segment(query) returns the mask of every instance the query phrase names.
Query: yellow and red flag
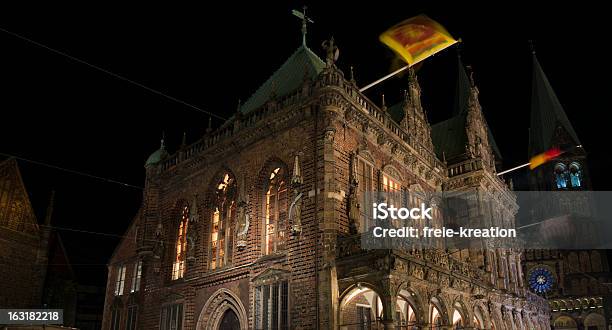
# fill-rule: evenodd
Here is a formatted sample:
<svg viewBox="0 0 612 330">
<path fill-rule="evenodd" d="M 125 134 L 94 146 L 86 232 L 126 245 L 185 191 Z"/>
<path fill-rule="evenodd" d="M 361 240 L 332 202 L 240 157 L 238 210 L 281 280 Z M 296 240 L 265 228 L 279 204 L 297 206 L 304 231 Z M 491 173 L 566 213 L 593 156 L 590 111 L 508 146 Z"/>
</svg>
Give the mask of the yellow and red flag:
<svg viewBox="0 0 612 330">
<path fill-rule="evenodd" d="M 560 149 L 556 147 L 534 156 L 530 159 L 529 164 L 530 169 L 532 170 L 539 166 L 544 164 L 549 161 L 559 156 L 565 152 L 565 151 Z"/>
<path fill-rule="evenodd" d="M 392 27 L 380 35 L 379 40 L 393 50 L 405 61 L 411 66 L 436 53 L 458 42 L 447 32 L 445 28 L 435 21 L 424 15 L 419 15 L 404 21 Z"/>
</svg>

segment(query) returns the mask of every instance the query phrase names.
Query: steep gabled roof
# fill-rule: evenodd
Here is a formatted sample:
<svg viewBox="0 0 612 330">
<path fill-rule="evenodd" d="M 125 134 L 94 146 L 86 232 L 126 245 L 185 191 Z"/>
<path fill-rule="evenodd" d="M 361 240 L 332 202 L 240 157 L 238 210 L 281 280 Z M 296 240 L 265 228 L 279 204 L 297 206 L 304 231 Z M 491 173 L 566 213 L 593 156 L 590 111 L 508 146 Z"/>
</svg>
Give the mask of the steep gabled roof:
<svg viewBox="0 0 612 330">
<path fill-rule="evenodd" d="M 467 113 L 463 112 L 446 120 L 435 124 L 431 126 L 431 132 L 432 142 L 434 145 L 435 152 L 439 159 L 451 159 L 464 153 L 467 142 L 467 137 L 465 129 L 466 117 Z"/>
<path fill-rule="evenodd" d="M 542 152 L 551 148 L 553 143 L 552 139 L 558 126 L 562 127 L 577 146 L 581 144 L 566 114 L 535 55 L 533 53 L 533 71 L 530 130 L 529 139 L 529 156 Z"/>
<path fill-rule="evenodd" d="M 39 226 L 26 188 L 21 175 L 18 164 L 15 158 L 8 158 L 0 162 L 0 182 L 8 181 L 8 184 L 0 185 L 0 188 L 11 190 L 6 194 L 11 197 L 4 205 L 0 205 L 0 217 L 7 217 L 2 220 L 7 220 L 10 229 L 15 229 L 21 226 L 23 227 L 22 233 L 30 235 L 38 235 L 39 230 Z M 11 207 L 17 202 L 24 209 L 18 214 L 14 214 L 16 211 Z M 21 217 L 15 220 L 16 215 Z M 20 225 L 18 222 L 22 222 Z M 1 190 L 0 195 L 2 195 Z"/>
<path fill-rule="evenodd" d="M 466 123 L 469 101 L 472 87 L 464 66 L 459 57 L 458 62 L 457 79 L 455 95 L 455 101 L 453 107 L 453 117 L 438 123 L 432 125 L 432 141 L 436 150 L 437 157 L 442 157 L 443 152 L 446 159 L 451 159 L 465 152 L 465 145 L 467 144 Z M 492 133 L 485 118 L 485 124 L 487 129 L 488 139 L 497 160 L 502 160 L 501 153 L 496 143 Z"/>
<path fill-rule="evenodd" d="M 250 98 L 241 106 L 240 111 L 246 113 L 258 108 L 266 103 L 272 94 L 278 97 L 284 96 L 298 89 L 303 83 L 306 73 L 310 79 L 315 79 L 324 68 L 325 64 L 317 55 L 304 45 L 301 45 L 269 79 L 264 82 Z"/>
</svg>

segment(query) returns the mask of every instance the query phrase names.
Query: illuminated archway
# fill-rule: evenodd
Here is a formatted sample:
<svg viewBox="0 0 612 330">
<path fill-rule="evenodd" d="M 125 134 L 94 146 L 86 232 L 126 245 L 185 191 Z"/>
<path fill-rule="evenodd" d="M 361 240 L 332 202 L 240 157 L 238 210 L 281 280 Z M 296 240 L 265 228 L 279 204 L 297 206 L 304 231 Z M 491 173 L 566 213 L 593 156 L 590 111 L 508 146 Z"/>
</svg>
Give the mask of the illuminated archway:
<svg viewBox="0 0 612 330">
<path fill-rule="evenodd" d="M 395 318 L 398 329 L 411 329 L 418 325 L 418 324 L 422 323 L 421 317 L 421 311 L 418 306 L 419 306 L 418 300 L 415 293 L 413 291 L 405 290 L 401 290 L 397 297 Z"/>
<path fill-rule="evenodd" d="M 591 313 L 587 315 L 587 316 L 584 320 L 584 328 L 587 329 L 592 329 L 596 328 L 598 330 L 602 330 L 606 329 L 606 324 L 604 316 L 598 313 Z"/>
<path fill-rule="evenodd" d="M 383 309 L 382 301 L 373 287 L 366 284 L 358 284 L 353 287 L 344 294 L 341 300 L 339 311 L 339 328 L 343 330 L 362 329 L 370 329 L 375 328 L 377 320 L 382 317 Z"/>
<path fill-rule="evenodd" d="M 569 316 L 563 315 L 555 319 L 553 324 L 555 329 L 563 329 L 568 330 L 573 329 L 577 329 L 577 324 L 575 320 Z"/>
</svg>

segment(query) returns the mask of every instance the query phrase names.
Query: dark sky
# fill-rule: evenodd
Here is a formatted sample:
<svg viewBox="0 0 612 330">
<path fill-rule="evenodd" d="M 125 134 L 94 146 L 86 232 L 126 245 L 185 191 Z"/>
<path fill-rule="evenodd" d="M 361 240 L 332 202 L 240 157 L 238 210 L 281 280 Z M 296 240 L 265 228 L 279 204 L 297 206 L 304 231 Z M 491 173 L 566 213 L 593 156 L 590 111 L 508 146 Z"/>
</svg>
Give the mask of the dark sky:
<svg viewBox="0 0 612 330">
<path fill-rule="evenodd" d="M 406 1 L 309 4 L 309 13 L 316 23 L 309 28 L 308 46 L 322 56 L 321 41 L 333 34 L 340 48 L 339 66 L 348 76 L 349 66 L 354 65 L 358 84 L 363 85 L 389 72 L 393 56 L 377 39 L 378 34 L 397 22 L 423 12 L 445 26 L 453 36 L 463 38 L 463 61 L 473 66 L 485 114 L 503 154 L 505 167 L 526 162 L 531 84 L 531 62 L 528 39 L 535 40 L 538 57 L 590 157 L 594 185 L 597 190 L 608 190 L 611 185 L 604 171 L 610 163 L 607 139 L 610 84 L 601 82 L 609 70 L 609 52 L 605 49 L 607 22 L 597 16 L 602 10 L 584 5 L 552 3 L 546 8 L 534 8 L 533 4 L 512 2 L 494 7 L 453 7 Z M 182 6 L 172 7 L 153 7 L 151 3 L 136 7 L 119 6 L 30 8 L 20 12 L 4 12 L 0 27 L 125 77 L 208 111 L 227 118 L 234 113 L 238 99 L 246 100 L 284 61 L 301 44 L 300 22 L 290 14 L 291 9 L 301 8 L 303 2 L 254 1 L 242 3 L 225 1 L 208 8 Z M 141 186 L 144 178 L 144 161 L 159 145 L 160 133 L 165 130 L 170 149 L 175 150 L 184 131 L 190 142 L 203 135 L 209 116 L 176 102 L 0 31 L 0 81 L 2 85 L 0 101 L 0 151 Z M 74 229 L 122 235 L 139 206 L 141 194 L 139 190 L 20 162 L 24 178 L 38 215 L 42 219 L 49 190 L 57 190 L 54 225 Z M 456 52 L 453 48 L 427 60 L 419 71 L 426 109 L 433 123 L 450 116 L 456 73 Z M 116 237 L 61 230 L 61 234 L 80 281 L 104 284 L 105 265 L 118 241 Z M 389 104 L 397 100 L 407 81 L 400 77 L 370 90 L 366 94 L 377 103 L 384 91 Z"/>
</svg>

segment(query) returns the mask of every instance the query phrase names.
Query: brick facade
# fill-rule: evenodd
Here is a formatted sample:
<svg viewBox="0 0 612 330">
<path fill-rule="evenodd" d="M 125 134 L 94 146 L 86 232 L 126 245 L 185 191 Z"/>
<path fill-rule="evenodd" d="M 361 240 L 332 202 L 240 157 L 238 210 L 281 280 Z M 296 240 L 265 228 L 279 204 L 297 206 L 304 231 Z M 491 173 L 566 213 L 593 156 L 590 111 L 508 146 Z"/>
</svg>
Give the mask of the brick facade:
<svg viewBox="0 0 612 330">
<path fill-rule="evenodd" d="M 396 308 L 399 295 L 412 306 L 419 327 L 427 327 L 433 322 L 451 328 L 455 309 L 462 315 L 464 326 L 470 328 L 479 317 L 484 328 L 548 328 L 548 309 L 543 301 L 526 290 L 520 271 L 520 251 L 485 248 L 456 257 L 435 249 L 412 251 L 360 249 L 354 216 L 350 212 L 355 159 L 366 159 L 373 167 L 372 190 L 381 191 L 383 173 L 391 173 L 406 190 L 419 189 L 427 192 L 461 190 L 473 190 L 483 195 L 496 194 L 499 205 L 495 206 L 504 221 L 512 223 L 516 206 L 511 191 L 495 174 L 494 157 L 486 139 L 475 139 L 472 132 L 487 131 L 475 94 L 465 127 L 472 152 L 454 163 L 442 161 L 434 151 L 429 125 L 420 104 L 420 89 L 412 72 L 404 110 L 405 118 L 399 123 L 394 121 L 383 106 L 379 107 L 359 92 L 335 65 L 332 51 L 325 64 L 319 59 L 307 58 L 324 67 L 312 78 L 299 66 L 293 74 L 304 78 L 298 87 L 284 93 L 271 92 L 263 105 L 248 111 L 240 111 L 222 126 L 168 157 L 163 147 L 148 160 L 142 206 L 110 262 L 103 329 L 113 329 L 113 315 L 119 315 L 119 329 L 127 329 L 128 307 L 137 306 L 137 329 L 166 329 L 160 323 L 169 306 L 182 305 L 182 329 L 218 329 L 231 319 L 237 319 L 241 329 L 253 329 L 266 322 L 282 323 L 283 312 L 262 322 L 258 301 L 271 300 L 264 308 L 271 308 L 276 301 L 282 312 L 283 292 L 288 289 L 288 322 L 284 327 L 292 329 L 349 329 L 356 319 L 351 301 L 368 302 L 358 295 L 365 295 L 381 307 L 372 318 L 379 328 L 392 329 L 399 324 Z M 225 173 L 237 184 L 236 204 L 249 220 L 244 246 L 238 246 L 238 232 L 245 226 L 244 217 L 234 216 L 226 225 L 226 237 L 232 244 L 226 248 L 227 265 L 211 270 L 210 258 L 216 190 Z M 287 205 L 299 206 L 300 212 L 289 209 L 282 229 L 284 248 L 274 253 L 265 254 L 266 185 L 274 168 L 283 168 L 287 188 Z M 181 211 L 186 205 L 190 211 L 184 277 L 171 280 Z M 139 292 L 115 295 L 117 271 L 126 264 L 125 289 L 131 281 L 135 262 L 143 261 L 141 286 Z M 434 320 L 429 319 L 434 305 L 439 316 Z"/>
</svg>

